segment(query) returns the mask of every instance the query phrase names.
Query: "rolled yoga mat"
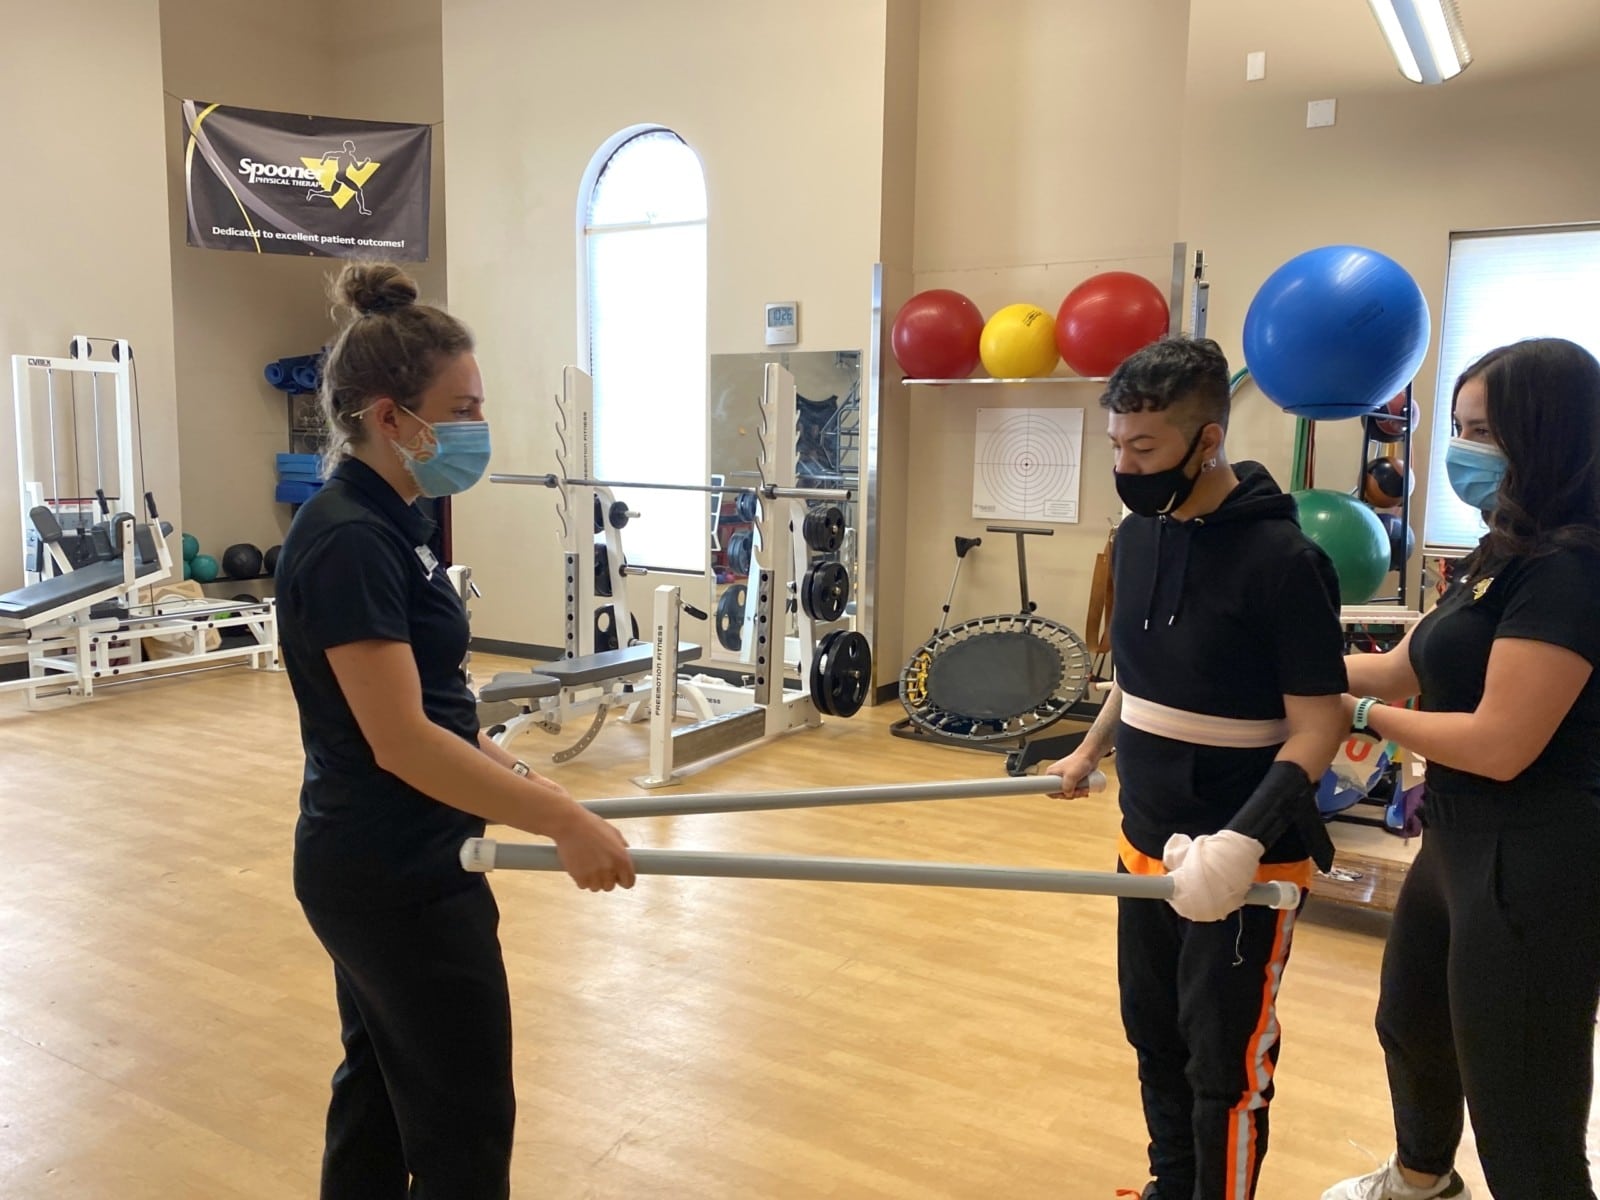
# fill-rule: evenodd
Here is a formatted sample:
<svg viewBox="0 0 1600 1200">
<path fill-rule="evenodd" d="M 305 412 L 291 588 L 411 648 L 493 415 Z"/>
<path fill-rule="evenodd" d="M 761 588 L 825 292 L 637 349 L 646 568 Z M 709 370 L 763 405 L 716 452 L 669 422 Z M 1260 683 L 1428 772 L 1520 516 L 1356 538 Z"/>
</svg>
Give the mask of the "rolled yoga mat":
<svg viewBox="0 0 1600 1200">
<path fill-rule="evenodd" d="M 290 392 L 314 391 L 318 385 L 320 355 L 303 355 L 282 358 L 266 365 L 264 372 L 265 378 L 271 386 Z"/>
</svg>

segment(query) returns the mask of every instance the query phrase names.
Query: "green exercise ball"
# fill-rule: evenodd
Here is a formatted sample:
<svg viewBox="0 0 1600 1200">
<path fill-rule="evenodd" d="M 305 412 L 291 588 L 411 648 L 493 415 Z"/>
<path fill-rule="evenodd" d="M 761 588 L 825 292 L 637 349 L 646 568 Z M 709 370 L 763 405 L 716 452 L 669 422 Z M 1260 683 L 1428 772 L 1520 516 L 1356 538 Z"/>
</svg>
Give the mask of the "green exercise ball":
<svg viewBox="0 0 1600 1200">
<path fill-rule="evenodd" d="M 192 564 L 190 560 L 185 560 L 182 565 L 182 577 L 185 581 L 192 579 Z"/>
<path fill-rule="evenodd" d="M 1388 532 L 1377 513 L 1354 496 L 1325 489 L 1308 489 L 1292 493 L 1297 503 L 1301 528 L 1332 560 L 1339 579 L 1341 603 L 1345 605 L 1366 604 L 1376 595 L 1389 571 L 1392 551 Z"/>
<path fill-rule="evenodd" d="M 213 556 L 201 554 L 195 557 L 189 564 L 191 574 L 193 579 L 203 583 L 215 581 L 219 574 L 219 564 Z"/>
<path fill-rule="evenodd" d="M 185 562 L 190 562 L 198 555 L 200 547 L 198 539 L 192 534 L 184 533 L 181 540 L 182 544 L 182 557 Z"/>
</svg>

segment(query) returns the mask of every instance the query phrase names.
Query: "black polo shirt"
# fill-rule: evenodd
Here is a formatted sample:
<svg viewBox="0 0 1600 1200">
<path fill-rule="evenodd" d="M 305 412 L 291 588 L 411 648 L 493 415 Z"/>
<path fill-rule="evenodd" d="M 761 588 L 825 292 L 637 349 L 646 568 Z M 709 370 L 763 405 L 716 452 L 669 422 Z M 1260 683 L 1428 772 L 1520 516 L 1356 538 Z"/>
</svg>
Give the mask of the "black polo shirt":
<svg viewBox="0 0 1600 1200">
<path fill-rule="evenodd" d="M 1481 701 L 1494 642 L 1501 638 L 1533 640 L 1569 649 L 1600 669 L 1600 621 L 1595 618 L 1595 596 L 1600 593 L 1600 556 L 1577 548 L 1561 548 L 1533 557 L 1486 565 L 1469 577 L 1458 578 L 1411 635 L 1410 661 L 1420 683 L 1423 711 L 1473 712 Z M 1545 747 L 1522 773 L 1510 781 L 1496 781 L 1429 760 L 1423 816 L 1429 826 L 1497 830 L 1570 822 L 1587 828 L 1600 812 L 1600 671 L 1595 669 Z"/>
<path fill-rule="evenodd" d="M 424 712 L 431 721 L 476 747 L 478 730 L 476 704 L 462 668 L 470 634 L 464 606 L 428 545 L 434 525 L 368 466 L 350 458 L 338 466 L 325 486 L 299 509 L 285 539 L 275 575 L 281 655 L 298 704 L 305 764 L 296 837 L 294 881 L 297 896 L 308 905 L 348 910 L 386 908 L 426 902 L 473 885 L 475 879 L 458 864 L 461 842 L 484 833 L 484 820 L 434 800 L 378 766 L 325 657 L 328 648 L 369 639 L 409 643 L 420 679 Z"/>
</svg>

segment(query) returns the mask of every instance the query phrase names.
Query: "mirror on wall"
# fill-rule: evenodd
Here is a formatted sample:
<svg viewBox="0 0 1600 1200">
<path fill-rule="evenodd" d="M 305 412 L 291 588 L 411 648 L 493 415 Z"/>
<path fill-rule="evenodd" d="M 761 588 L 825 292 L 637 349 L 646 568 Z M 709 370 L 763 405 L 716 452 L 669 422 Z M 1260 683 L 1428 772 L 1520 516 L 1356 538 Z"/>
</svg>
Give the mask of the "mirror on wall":
<svg viewBox="0 0 1600 1200">
<path fill-rule="evenodd" d="M 760 410 L 765 365 L 776 362 L 794 377 L 797 393 L 798 425 L 795 438 L 797 484 L 802 486 L 849 487 L 856 495 L 839 506 L 845 513 L 845 536 L 834 557 L 848 568 L 853 583 L 859 580 L 862 358 L 860 350 L 716 354 L 709 357 L 707 466 L 713 483 L 723 482 L 729 490 L 711 494 L 709 600 L 712 631 L 705 644 L 709 659 L 726 664 L 748 664 L 752 648 L 743 644 L 739 619 L 747 589 L 754 532 L 748 495 L 742 508 L 737 488 L 759 485 Z M 796 635 L 796 619 L 790 613 L 787 634 Z M 847 615 L 855 628 L 853 597 Z"/>
</svg>

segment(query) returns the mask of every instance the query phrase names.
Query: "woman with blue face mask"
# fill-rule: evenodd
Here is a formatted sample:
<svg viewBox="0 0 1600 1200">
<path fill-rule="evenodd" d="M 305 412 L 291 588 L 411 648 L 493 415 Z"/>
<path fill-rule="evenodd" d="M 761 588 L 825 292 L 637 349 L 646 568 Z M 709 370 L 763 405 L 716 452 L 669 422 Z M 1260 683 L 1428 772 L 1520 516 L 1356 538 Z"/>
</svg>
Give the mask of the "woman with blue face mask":
<svg viewBox="0 0 1600 1200">
<path fill-rule="evenodd" d="M 1351 729 L 1399 743 L 1427 761 L 1422 847 L 1403 884 L 1385 951 L 1376 1026 L 1388 1070 L 1397 1139 L 1396 1153 L 1377 1172 L 1333 1186 L 1323 1200 L 1459 1200 L 1470 1193 L 1452 1165 L 1469 1110 L 1486 1179 L 1496 1200 L 1593 1200 L 1585 1140 L 1590 1108 L 1595 1020 L 1600 990 L 1600 654 L 1600 362 L 1565 339 L 1536 339 L 1495 349 L 1462 372 L 1452 398 L 1455 436 L 1444 450 L 1451 488 L 1485 516 L 1489 530 L 1431 611 L 1390 654 L 1349 656 Z"/>
<path fill-rule="evenodd" d="M 333 1073 L 320 1192 L 322 1200 L 502 1199 L 508 1195 L 514 1118 L 510 1006 L 494 899 L 484 876 L 461 869 L 459 847 L 492 822 L 551 837 L 573 882 L 592 891 L 633 886 L 634 875 L 624 841 L 615 829 L 482 735 L 463 670 L 469 631 L 463 603 L 429 546 L 434 528 L 414 501 L 460 493 L 482 478 L 491 452 L 481 379 L 467 328 L 443 310 L 417 303 L 417 286 L 395 266 L 351 263 L 338 277 L 335 296 L 355 314 L 325 354 L 321 399 L 330 434 L 330 476 L 317 495 L 297 510 L 275 572 L 281 652 L 299 709 L 305 762 L 295 843 L 294 887 L 309 923 L 332 960 L 344 1058 Z"/>
</svg>

